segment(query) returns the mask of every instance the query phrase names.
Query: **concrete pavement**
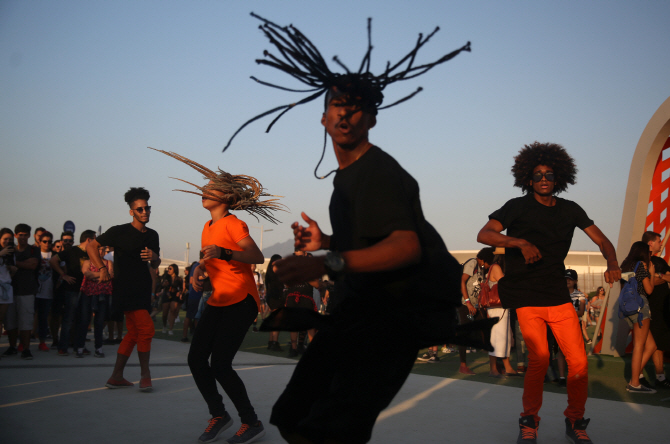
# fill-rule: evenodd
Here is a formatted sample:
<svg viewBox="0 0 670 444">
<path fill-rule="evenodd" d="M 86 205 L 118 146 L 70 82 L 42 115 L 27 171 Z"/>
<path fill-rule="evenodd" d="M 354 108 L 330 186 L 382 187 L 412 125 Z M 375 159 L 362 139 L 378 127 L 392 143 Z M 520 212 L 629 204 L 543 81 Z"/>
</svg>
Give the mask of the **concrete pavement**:
<svg viewBox="0 0 670 444">
<path fill-rule="evenodd" d="M 34 361 L 24 361 L 16 356 L 0 359 L 0 441 L 4 443 L 98 443 L 194 443 L 207 425 L 208 415 L 206 406 L 195 386 L 186 362 L 189 344 L 154 339 L 152 353 L 153 393 L 139 392 L 137 388 L 111 390 L 103 387 L 114 365 L 116 346 L 105 346 L 106 358 L 59 356 L 54 352 L 39 352 L 33 347 Z M 390 408 L 380 414 L 371 443 L 463 443 L 515 443 L 518 432 L 517 420 L 521 407 L 521 389 L 482 383 L 412 374 Z M 593 418 L 588 433 L 597 444 L 635 441 L 647 444 L 666 443 L 670 432 L 667 422 L 669 408 L 593 399 L 587 402 L 587 417 Z M 253 404 L 267 431 L 263 443 L 282 443 L 278 431 L 267 423 L 272 406 L 293 372 L 295 361 L 272 356 L 240 352 L 235 359 L 235 367 L 246 384 Z M 563 411 L 566 405 L 566 394 L 545 393 L 539 439 L 542 444 L 565 443 Z M 139 373 L 137 355 L 133 353 L 124 376 L 138 385 Z M 221 436 L 220 442 L 233 435 L 240 425 L 233 406 L 228 401 L 227 406 L 236 420 L 235 424 Z M 0 349 L 7 347 L 4 337 Z"/>
</svg>

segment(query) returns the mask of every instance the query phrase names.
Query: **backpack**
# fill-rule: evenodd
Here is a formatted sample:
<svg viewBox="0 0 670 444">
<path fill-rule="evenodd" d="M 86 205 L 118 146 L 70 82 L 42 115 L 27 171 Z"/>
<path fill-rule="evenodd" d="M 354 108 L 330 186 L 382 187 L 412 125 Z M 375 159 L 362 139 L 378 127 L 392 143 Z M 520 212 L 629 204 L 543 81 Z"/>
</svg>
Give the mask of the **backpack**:
<svg viewBox="0 0 670 444">
<path fill-rule="evenodd" d="M 644 300 L 638 292 L 638 283 L 634 274 L 624 285 L 621 290 L 618 302 L 619 308 L 618 315 L 620 319 L 637 314 L 638 314 L 638 323 L 641 328 L 642 326 L 643 314 L 641 310 L 644 306 Z M 642 262 L 638 262 L 633 272 L 635 273 Z"/>
</svg>

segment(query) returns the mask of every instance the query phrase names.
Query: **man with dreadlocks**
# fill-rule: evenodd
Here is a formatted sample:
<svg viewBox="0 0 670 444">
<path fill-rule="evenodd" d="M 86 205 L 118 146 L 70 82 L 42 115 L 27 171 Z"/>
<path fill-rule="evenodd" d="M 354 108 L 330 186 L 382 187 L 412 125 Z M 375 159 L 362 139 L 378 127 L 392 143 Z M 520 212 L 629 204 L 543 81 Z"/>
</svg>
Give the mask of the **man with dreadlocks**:
<svg viewBox="0 0 670 444">
<path fill-rule="evenodd" d="M 226 410 L 217 388 L 217 380 L 237 409 L 242 425 L 236 434 L 226 441 L 231 444 L 248 443 L 258 440 L 265 435 L 265 431 L 254 410 L 243 382 L 232 367 L 232 362 L 250 326 L 259 312 L 260 300 L 250 264 L 262 264 L 264 260 L 263 254 L 250 236 L 247 224 L 231 214 L 230 210 L 245 210 L 254 215 L 259 215 L 276 224 L 276 219 L 267 211 L 282 209 L 275 199 L 260 201 L 259 197 L 268 196 L 259 182 L 253 177 L 230 174 L 220 170 L 215 172 L 175 153 L 157 150 L 190 166 L 210 180 L 205 186 L 199 186 L 183 181 L 196 187 L 200 192 L 178 190 L 202 196 L 202 206 L 210 212 L 211 220 L 205 223 L 202 234 L 202 258 L 199 266 L 194 268 L 192 283 L 195 291 L 201 291 L 204 272 L 209 276 L 213 289 L 193 337 L 188 357 L 188 363 L 199 391 L 205 400 L 212 416 L 208 426 L 199 438 L 198 442 L 207 443 L 215 441 L 221 433 L 233 424 L 233 419 Z"/>
<path fill-rule="evenodd" d="M 549 363 L 549 355 L 546 332 L 549 325 L 566 358 L 569 369 L 567 382 L 568 406 L 565 411 L 566 437 L 575 444 L 592 443 L 585 431 L 590 419 L 584 419 L 585 405 L 588 393 L 588 365 L 579 321 L 566 286 L 564 261 L 569 250 L 575 228 L 581 228 L 599 248 L 607 261 L 606 280 L 610 284 L 622 276 L 613 245 L 578 204 L 555 196 L 567 189 L 568 184 L 575 184 L 577 170 L 573 159 L 561 145 L 535 142 L 520 150 L 511 169 L 515 179 L 514 186 L 521 188 L 526 195 L 510 200 L 489 216 L 489 221 L 478 234 L 477 241 L 494 247 L 505 247 L 506 273 L 498 284 L 500 298 L 504 308 L 516 309 L 519 324 L 529 352 L 529 366 L 524 380 L 523 410 L 519 421 L 520 431 L 517 444 L 535 444 L 540 419 L 538 415 L 542 402 L 544 377 Z"/>
<path fill-rule="evenodd" d="M 456 305 L 460 303 L 459 280 L 461 267 L 448 252 L 440 236 L 422 215 L 418 183 L 390 156 L 368 140 L 369 130 L 375 126 L 385 87 L 394 82 L 413 78 L 471 48 L 468 44 L 430 64 L 413 66 L 417 52 L 437 31 L 419 39 L 414 49 L 396 64 L 388 64 L 382 74 L 375 76 L 369 71 L 371 43 L 357 73 L 350 72 L 336 57 L 335 62 L 346 69 L 345 75 L 331 72 L 315 46 L 295 27 L 281 27 L 256 15 L 263 23 L 261 29 L 279 51 L 284 60 L 265 51 L 266 59 L 257 62 L 281 70 L 309 86 L 312 94 L 299 102 L 270 110 L 246 122 L 233 136 L 251 122 L 273 112 L 283 111 L 270 125 L 293 107 L 313 100 L 325 94 L 325 110 L 320 121 L 331 138 L 338 165 L 330 204 L 331 236 L 323 233 L 317 223 L 302 213 L 306 226 L 292 225 L 296 247 L 302 251 L 331 250 L 324 256 L 294 256 L 275 262 L 274 271 L 288 286 L 318 278 L 327 273 L 336 282 L 331 302 L 333 306 L 327 327 L 320 330 L 298 364 L 288 385 L 274 407 L 270 422 L 278 427 L 283 437 L 290 443 L 364 443 L 370 440 L 373 427 L 379 413 L 386 408 L 404 383 L 415 361 L 419 348 L 444 342 L 436 338 L 423 340 L 419 332 L 435 331 L 426 327 L 431 314 L 444 332 L 454 332 Z M 446 278 L 438 287 L 433 277 L 438 273 Z M 404 102 L 420 89 L 386 107 Z M 376 353 L 370 360 L 370 350 Z"/>
</svg>

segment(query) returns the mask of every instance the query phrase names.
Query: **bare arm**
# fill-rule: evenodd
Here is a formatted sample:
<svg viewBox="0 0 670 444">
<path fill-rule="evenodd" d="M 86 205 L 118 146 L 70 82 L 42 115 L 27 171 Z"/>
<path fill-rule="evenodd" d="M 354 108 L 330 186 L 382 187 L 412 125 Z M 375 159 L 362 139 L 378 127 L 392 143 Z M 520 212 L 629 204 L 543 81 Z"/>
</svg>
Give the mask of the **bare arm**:
<svg viewBox="0 0 670 444">
<path fill-rule="evenodd" d="M 243 251 L 232 251 L 232 256 L 231 260 L 249 264 L 262 264 L 264 260 L 263 254 L 250 236 L 248 236 L 236 243 Z M 201 264 L 202 269 L 204 269 L 204 264 L 206 260 L 213 259 L 218 259 L 220 256 L 222 248 L 216 245 L 203 246 L 202 251 L 204 255 Z"/>
<path fill-rule="evenodd" d="M 32 257 L 23 261 L 16 261 L 16 267 L 21 269 L 25 269 L 34 270 L 38 267 L 39 263 L 39 259 Z"/>
<path fill-rule="evenodd" d="M 342 254 L 346 264 L 345 272 L 359 273 L 364 272 L 388 271 L 414 264 L 419 262 L 421 257 L 421 248 L 418 236 L 415 231 L 397 230 L 376 244 L 366 248 L 346 252 Z M 276 262 L 274 266 L 275 271 L 282 282 L 290 284 L 312 280 L 321 276 L 326 273 L 324 265 L 324 256 L 312 257 L 291 256 Z"/>
<path fill-rule="evenodd" d="M 465 305 L 472 316 L 476 313 L 476 309 L 473 305 L 469 299 L 469 296 L 467 292 L 467 281 L 471 276 L 466 273 L 463 273 L 461 279 L 461 289 L 462 297 L 465 302 L 464 306 Z"/>
<path fill-rule="evenodd" d="M 621 273 L 616 256 L 616 252 L 612 244 L 609 240 L 595 224 L 583 230 L 599 248 L 603 256 L 607 262 L 607 269 L 604 274 L 606 282 L 608 282 L 612 287 L 612 283 L 621 279 Z"/>
<path fill-rule="evenodd" d="M 85 260 L 82 265 L 82 272 L 87 280 L 92 280 L 90 281 L 98 282 L 100 273 L 96 272 L 90 271 L 91 261 L 89 260 Z"/>
<path fill-rule="evenodd" d="M 70 284 L 74 284 L 77 280 L 75 278 L 67 275 L 65 269 L 64 271 L 60 265 L 60 260 L 59 255 L 55 254 L 51 256 L 50 262 L 51 268 L 57 272 L 61 276 L 63 280 Z"/>
<path fill-rule="evenodd" d="M 583 315 L 585 310 L 585 300 L 581 300 L 580 303 L 578 312 L 578 316 L 580 319 Z"/>
<path fill-rule="evenodd" d="M 653 292 L 654 287 L 649 277 L 645 277 L 642 282 L 644 287 L 645 292 L 649 295 Z M 643 266 L 644 266 L 649 269 L 648 270 L 652 277 L 655 273 L 655 268 L 652 262 L 651 264 L 650 262 L 649 266 L 643 262 Z"/>
<path fill-rule="evenodd" d="M 504 274 L 499 264 L 492 264 L 491 267 L 489 279 L 494 282 L 496 282 L 500 280 L 500 279 L 504 277 Z"/>
<path fill-rule="evenodd" d="M 525 240 L 512 237 L 502 234 L 503 226 L 499 221 L 492 219 L 480 230 L 477 237 L 477 241 L 484 244 L 495 247 L 514 248 L 519 248 L 524 256 L 526 265 L 539 261 L 542 257 L 539 250 L 536 246 Z"/>
</svg>

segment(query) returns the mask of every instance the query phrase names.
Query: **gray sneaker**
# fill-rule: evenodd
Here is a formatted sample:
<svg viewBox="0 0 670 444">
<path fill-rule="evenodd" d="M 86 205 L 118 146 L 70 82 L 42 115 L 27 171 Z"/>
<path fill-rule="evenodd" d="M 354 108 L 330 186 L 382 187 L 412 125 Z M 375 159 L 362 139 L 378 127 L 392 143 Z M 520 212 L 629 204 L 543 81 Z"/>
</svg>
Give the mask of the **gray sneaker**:
<svg viewBox="0 0 670 444">
<path fill-rule="evenodd" d="M 257 421 L 255 425 L 243 424 L 235 435 L 226 441 L 229 444 L 237 444 L 250 443 L 260 439 L 265 435 L 265 431 L 261 422 L 262 421 Z"/>
<path fill-rule="evenodd" d="M 224 414 L 226 415 L 214 417 L 209 420 L 209 425 L 198 439 L 198 442 L 203 443 L 209 443 L 215 441 L 223 431 L 229 428 L 233 424 L 233 420 L 227 412 Z"/>
<path fill-rule="evenodd" d="M 656 390 L 641 384 L 637 387 L 630 385 L 632 384 L 627 384 L 626 389 L 626 391 L 633 393 L 652 394 L 654 394 L 658 392 Z"/>
</svg>

